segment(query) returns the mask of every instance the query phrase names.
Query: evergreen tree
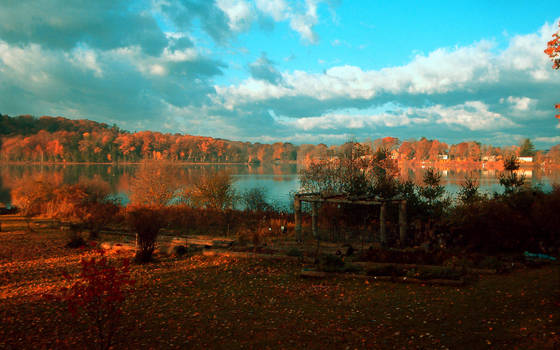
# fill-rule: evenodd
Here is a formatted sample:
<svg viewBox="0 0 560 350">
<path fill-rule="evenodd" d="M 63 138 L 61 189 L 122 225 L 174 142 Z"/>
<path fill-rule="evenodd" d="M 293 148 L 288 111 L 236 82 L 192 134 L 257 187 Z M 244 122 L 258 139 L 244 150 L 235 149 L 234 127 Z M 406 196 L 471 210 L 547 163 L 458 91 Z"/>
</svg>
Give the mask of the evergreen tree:
<svg viewBox="0 0 560 350">
<path fill-rule="evenodd" d="M 535 155 L 535 148 L 529 138 L 525 138 L 522 142 L 520 146 L 520 156 L 523 157 L 531 157 Z"/>
</svg>

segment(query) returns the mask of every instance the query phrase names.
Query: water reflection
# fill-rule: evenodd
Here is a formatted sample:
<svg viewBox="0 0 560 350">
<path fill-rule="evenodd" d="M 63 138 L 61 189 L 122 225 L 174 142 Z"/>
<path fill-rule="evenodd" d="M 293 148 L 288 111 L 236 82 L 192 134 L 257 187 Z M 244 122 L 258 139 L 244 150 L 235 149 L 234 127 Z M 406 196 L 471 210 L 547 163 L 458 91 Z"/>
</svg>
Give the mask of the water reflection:
<svg viewBox="0 0 560 350">
<path fill-rule="evenodd" d="M 28 178 L 47 178 L 56 185 L 78 182 L 80 178 L 88 178 L 99 177 L 109 183 L 111 190 L 115 195 L 125 198 L 130 191 L 131 182 L 140 166 L 136 164 L 122 164 L 118 165 L 98 164 L 75 164 L 69 165 L 55 164 L 44 165 L 38 164 L 2 164 L 0 168 L 0 203 L 7 204 L 11 202 L 10 192 L 18 180 Z M 289 193 L 298 190 L 299 184 L 297 175 L 298 169 L 297 164 L 268 164 L 262 165 L 232 164 L 199 164 L 185 165 L 175 165 L 178 169 L 177 173 L 181 183 L 187 186 L 194 183 L 199 178 L 219 170 L 226 170 L 231 173 L 235 182 L 235 187 L 239 192 L 256 187 L 263 188 L 267 193 L 269 201 L 285 206 L 289 204 Z M 457 193 L 467 174 L 474 177 L 478 182 L 482 191 L 489 193 L 501 190 L 497 177 L 500 171 L 492 169 L 481 169 L 465 166 L 437 170 L 442 173 L 442 183 L 450 193 Z M 541 184 L 544 190 L 550 190 L 553 183 L 560 183 L 560 170 L 547 170 L 536 168 L 522 168 L 522 172 L 526 177 L 526 181 L 534 185 Z M 401 177 L 406 180 L 410 180 L 420 185 L 427 168 L 403 166 L 401 170 Z"/>
</svg>

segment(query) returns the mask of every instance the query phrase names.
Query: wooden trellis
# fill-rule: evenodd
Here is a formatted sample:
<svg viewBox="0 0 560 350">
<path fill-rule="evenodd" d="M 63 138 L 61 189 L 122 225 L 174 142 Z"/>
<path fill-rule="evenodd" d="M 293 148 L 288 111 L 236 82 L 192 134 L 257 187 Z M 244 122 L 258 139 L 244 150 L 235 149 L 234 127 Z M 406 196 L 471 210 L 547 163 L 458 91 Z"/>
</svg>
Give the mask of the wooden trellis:
<svg viewBox="0 0 560 350">
<path fill-rule="evenodd" d="M 295 219 L 296 241 L 303 241 L 302 228 L 302 202 L 307 202 L 311 203 L 312 209 L 312 233 L 314 237 L 318 237 L 318 203 L 324 203 L 347 204 L 373 206 L 380 206 L 380 240 L 382 244 L 387 244 L 388 240 L 386 228 L 386 212 L 388 203 L 399 205 L 399 238 L 402 245 L 407 241 L 406 200 L 398 198 L 386 199 L 377 197 L 373 198 L 354 198 L 339 194 L 326 195 L 318 193 L 297 193 L 294 198 L 294 209 Z"/>
</svg>

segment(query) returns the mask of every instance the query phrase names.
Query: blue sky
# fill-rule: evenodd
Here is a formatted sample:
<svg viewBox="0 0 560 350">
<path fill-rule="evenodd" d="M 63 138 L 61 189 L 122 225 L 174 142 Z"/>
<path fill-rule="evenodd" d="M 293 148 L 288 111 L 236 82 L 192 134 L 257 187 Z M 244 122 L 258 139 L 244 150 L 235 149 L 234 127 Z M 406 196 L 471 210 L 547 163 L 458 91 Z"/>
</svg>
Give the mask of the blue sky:
<svg viewBox="0 0 560 350">
<path fill-rule="evenodd" d="M 515 144 L 527 136 L 541 149 L 560 142 L 560 131 L 553 106 L 560 101 L 560 71 L 553 71 L 543 51 L 553 32 L 558 30 L 558 18 L 553 1 L 525 2 L 507 1 L 411 1 L 231 0 L 75 1 L 37 0 L 0 3 L 0 112 L 7 114 L 59 115 L 70 118 L 86 118 L 121 126 L 132 131 L 145 129 L 203 135 L 246 141 L 338 144 L 350 140 L 394 136 L 403 139 L 426 137 L 454 143 L 470 139 L 497 145 Z"/>
</svg>

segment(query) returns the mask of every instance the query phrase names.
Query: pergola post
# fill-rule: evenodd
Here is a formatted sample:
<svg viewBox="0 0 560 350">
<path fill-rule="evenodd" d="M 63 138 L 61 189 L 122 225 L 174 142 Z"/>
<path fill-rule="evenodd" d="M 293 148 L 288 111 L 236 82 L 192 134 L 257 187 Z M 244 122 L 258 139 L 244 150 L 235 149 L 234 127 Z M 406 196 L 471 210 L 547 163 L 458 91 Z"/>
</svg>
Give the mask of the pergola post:
<svg viewBox="0 0 560 350">
<path fill-rule="evenodd" d="M 296 241 L 301 242 L 303 241 L 302 232 L 302 221 L 301 206 L 301 202 L 300 198 L 296 194 L 294 201 L 294 213 L 295 225 Z"/>
<path fill-rule="evenodd" d="M 380 222 L 380 240 L 382 245 L 386 245 L 387 244 L 386 223 L 386 202 L 383 202 L 380 209 L 380 214 L 379 218 Z"/>
<path fill-rule="evenodd" d="M 312 202 L 312 234 L 314 238 L 318 239 L 318 226 L 317 222 L 318 210 L 318 206 L 317 202 Z"/>
<path fill-rule="evenodd" d="M 400 243 L 404 246 L 408 241 L 407 232 L 407 228 L 406 207 L 406 200 L 404 200 L 399 202 L 399 233 Z"/>
</svg>

